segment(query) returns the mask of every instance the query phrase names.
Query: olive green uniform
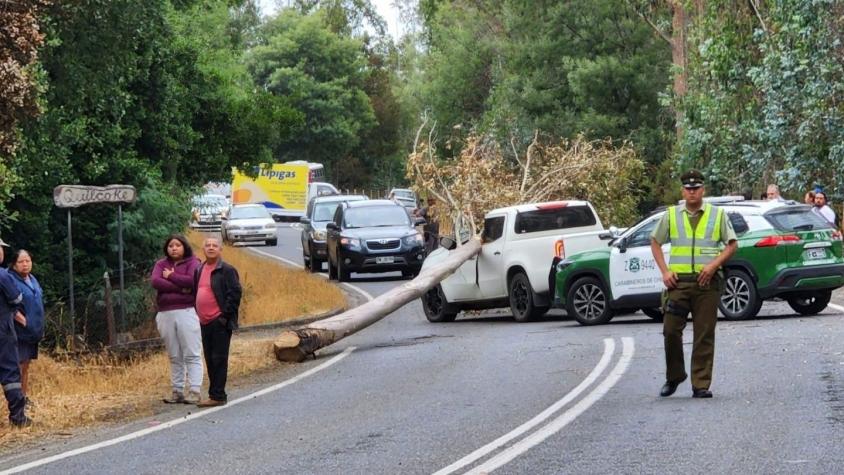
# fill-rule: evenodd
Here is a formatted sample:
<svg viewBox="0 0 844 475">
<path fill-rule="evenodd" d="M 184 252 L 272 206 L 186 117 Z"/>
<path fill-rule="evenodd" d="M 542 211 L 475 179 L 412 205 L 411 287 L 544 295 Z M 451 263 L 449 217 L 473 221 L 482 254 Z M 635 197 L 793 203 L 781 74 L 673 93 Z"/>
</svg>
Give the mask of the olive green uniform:
<svg viewBox="0 0 844 475">
<path fill-rule="evenodd" d="M 666 363 L 666 382 L 678 383 L 686 378 L 682 337 L 686 322 L 686 315 L 677 315 L 677 311 L 673 313 L 669 310 L 691 311 L 694 337 L 691 366 L 691 381 L 694 389 L 708 389 L 711 385 L 714 355 L 714 347 L 718 305 L 723 288 L 723 278 L 720 269 L 707 286 L 700 286 L 697 282 L 697 274 L 678 274 L 678 282 L 676 287 L 666 291 L 663 308 L 664 312 L 663 329 Z M 668 211 L 662 217 L 651 235 L 652 239 L 661 244 L 669 242 L 670 238 Z M 720 242 L 725 245 L 738 239 L 729 220 L 725 214 L 720 225 Z M 697 228 L 704 211 L 703 207 L 691 214 L 684 206 L 682 210 L 688 217 L 693 230 Z M 674 303 L 668 307 L 667 302 Z"/>
</svg>

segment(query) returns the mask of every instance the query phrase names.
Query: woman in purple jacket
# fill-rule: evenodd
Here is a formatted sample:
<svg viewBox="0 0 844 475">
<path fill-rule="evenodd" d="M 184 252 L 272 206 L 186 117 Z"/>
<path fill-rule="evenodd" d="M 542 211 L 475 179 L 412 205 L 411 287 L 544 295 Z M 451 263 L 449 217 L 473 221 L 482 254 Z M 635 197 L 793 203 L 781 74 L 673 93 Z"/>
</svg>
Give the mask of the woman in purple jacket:
<svg viewBox="0 0 844 475">
<path fill-rule="evenodd" d="M 166 239 L 164 247 L 164 258 L 156 262 L 152 275 L 152 286 L 157 292 L 157 310 L 156 321 L 158 330 L 163 339 L 170 359 L 171 371 L 172 395 L 164 399 L 164 403 L 183 403 L 194 404 L 199 401 L 203 374 L 201 355 L 202 344 L 199 320 L 195 310 L 194 273 L 200 263 L 199 259 L 193 255 L 192 249 L 184 236 L 175 233 Z M 185 378 L 187 374 L 188 394 L 185 397 Z"/>
</svg>

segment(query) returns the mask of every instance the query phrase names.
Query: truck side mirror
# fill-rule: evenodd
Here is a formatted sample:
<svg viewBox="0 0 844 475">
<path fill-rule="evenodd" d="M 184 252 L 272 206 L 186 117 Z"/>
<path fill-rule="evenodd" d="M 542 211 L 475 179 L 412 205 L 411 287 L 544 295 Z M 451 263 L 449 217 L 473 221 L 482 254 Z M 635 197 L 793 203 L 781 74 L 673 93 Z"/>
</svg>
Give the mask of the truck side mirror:
<svg viewBox="0 0 844 475">
<path fill-rule="evenodd" d="M 302 216 L 304 217 L 300 217 L 300 220 L 299 220 L 301 224 L 310 224 L 311 220 L 309 218 Z"/>
<path fill-rule="evenodd" d="M 335 231 L 339 231 L 339 228 L 337 224 L 333 222 L 328 222 L 326 226 L 327 231 L 328 230 Z"/>
<path fill-rule="evenodd" d="M 426 225 L 428 223 L 427 222 L 424 218 L 420 217 L 416 217 L 415 219 L 414 217 L 414 226 Z"/>
</svg>

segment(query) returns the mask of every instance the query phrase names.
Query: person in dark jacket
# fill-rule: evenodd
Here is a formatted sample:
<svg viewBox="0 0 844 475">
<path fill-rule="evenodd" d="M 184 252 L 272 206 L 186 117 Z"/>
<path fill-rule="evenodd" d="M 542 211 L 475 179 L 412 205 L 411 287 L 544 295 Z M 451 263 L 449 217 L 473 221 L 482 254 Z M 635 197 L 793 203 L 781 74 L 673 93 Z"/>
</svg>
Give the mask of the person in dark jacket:
<svg viewBox="0 0 844 475">
<path fill-rule="evenodd" d="M 29 394 L 29 366 L 31 360 L 37 359 L 39 342 L 43 338 L 44 326 L 44 314 L 43 291 L 37 279 L 32 273 L 33 264 L 31 255 L 27 250 L 21 249 L 14 253 L 10 262 L 11 274 L 23 298 L 22 309 L 16 312 L 15 318 L 18 343 L 19 364 L 21 372 L 22 389 L 28 406 L 32 404 Z"/>
<path fill-rule="evenodd" d="M 190 245 L 185 237 L 176 233 L 166 239 L 163 251 L 165 257 L 157 261 L 152 272 L 151 280 L 152 286 L 157 292 L 157 307 L 156 324 L 164 342 L 169 357 L 171 369 L 171 395 L 164 398 L 164 403 L 184 403 L 195 404 L 199 402 L 203 375 L 201 356 L 202 346 L 199 320 L 195 310 L 194 275 L 201 261 L 194 256 Z M 187 398 L 185 396 L 187 378 Z"/>
<path fill-rule="evenodd" d="M 196 310 L 200 320 L 203 350 L 209 379 L 209 398 L 198 403 L 198 407 L 208 407 L 224 405 L 228 401 L 225 390 L 230 342 L 233 330 L 238 327 L 238 314 L 242 291 L 237 270 L 232 266 L 222 260 L 221 244 L 219 238 L 209 238 L 204 241 L 203 249 L 207 260 L 195 272 Z"/>
<path fill-rule="evenodd" d="M 22 307 L 23 296 L 15 283 L 14 279 L 6 269 L 0 267 L 0 380 L 8 406 L 10 423 L 16 427 L 26 427 L 31 425 L 32 421 L 26 416 L 25 409 L 26 404 L 21 382 L 21 377 L 18 357 L 17 338 L 14 320 L 16 314 Z M 0 263 L 4 259 L 4 253 L 3 247 L 8 245 L 0 239 Z"/>
</svg>

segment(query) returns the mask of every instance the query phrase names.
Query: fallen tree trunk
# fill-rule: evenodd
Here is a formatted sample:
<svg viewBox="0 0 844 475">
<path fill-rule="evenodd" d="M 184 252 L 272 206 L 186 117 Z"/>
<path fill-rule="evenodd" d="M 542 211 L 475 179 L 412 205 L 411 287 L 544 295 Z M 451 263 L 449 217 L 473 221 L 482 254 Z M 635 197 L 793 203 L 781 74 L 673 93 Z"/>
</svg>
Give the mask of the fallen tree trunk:
<svg viewBox="0 0 844 475">
<path fill-rule="evenodd" d="M 367 303 L 325 320 L 313 323 L 299 329 L 284 332 L 274 343 L 274 351 L 277 359 L 281 361 L 300 362 L 316 351 L 358 331 L 378 321 L 402 306 L 421 296 L 455 271 L 466 261 L 480 252 L 481 242 L 475 238 L 454 249 L 444 261 L 425 270 L 412 280 L 397 287 Z"/>
</svg>

